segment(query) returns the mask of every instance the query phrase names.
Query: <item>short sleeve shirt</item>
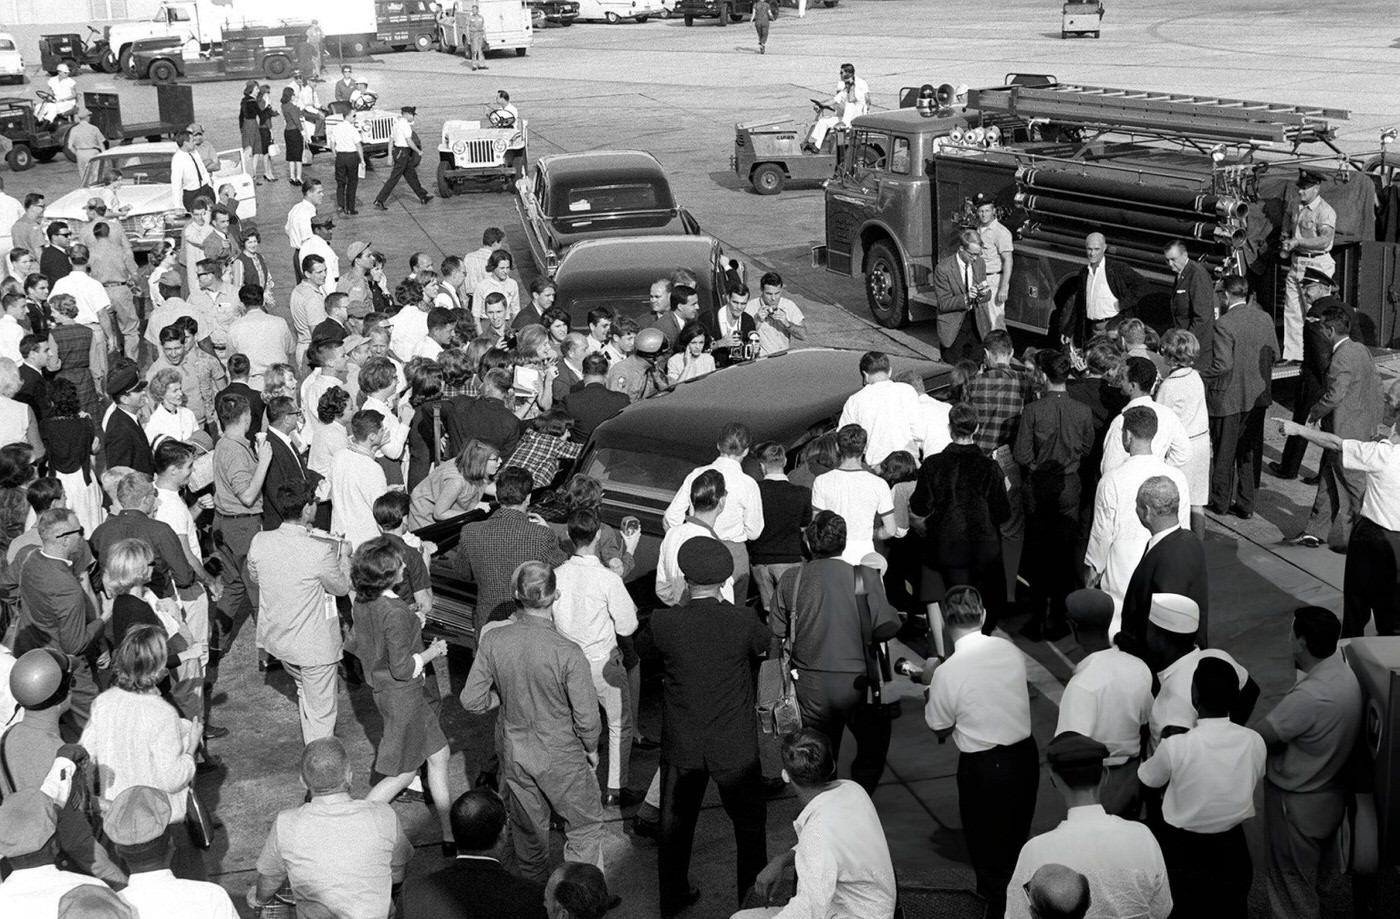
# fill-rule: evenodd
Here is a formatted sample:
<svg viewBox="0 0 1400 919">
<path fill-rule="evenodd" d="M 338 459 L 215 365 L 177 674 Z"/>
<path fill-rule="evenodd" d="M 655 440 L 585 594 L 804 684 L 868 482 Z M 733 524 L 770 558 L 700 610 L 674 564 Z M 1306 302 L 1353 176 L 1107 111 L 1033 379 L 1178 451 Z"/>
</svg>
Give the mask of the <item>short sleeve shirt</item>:
<svg viewBox="0 0 1400 919">
<path fill-rule="evenodd" d="M 1360 471 L 1366 473 L 1366 489 L 1360 514 L 1388 531 L 1400 531 L 1400 444 L 1388 442 L 1367 442 L 1345 439 L 1342 443 L 1342 463 L 1344 469 Z"/>
<path fill-rule="evenodd" d="M 895 512 L 891 487 L 881 477 L 863 470 L 836 469 L 817 476 L 812 487 L 812 505 L 815 510 L 830 510 L 840 515 L 847 524 L 847 553 L 843 553 L 842 558 L 852 564 L 859 564 L 862 557 L 873 549 L 874 530 L 876 518 Z M 847 556 L 857 552 L 859 557 L 852 558 Z"/>
<path fill-rule="evenodd" d="M 1316 239 L 1324 228 L 1336 228 L 1336 212 L 1323 198 L 1319 197 L 1309 206 L 1299 205 L 1294 216 L 1294 234 L 1301 239 Z"/>
<path fill-rule="evenodd" d="M 999 274 L 1002 270 L 1002 256 L 1013 252 L 1013 239 L 1009 230 L 997 220 L 976 229 L 981 241 L 984 262 L 988 276 Z"/>
<path fill-rule="evenodd" d="M 1340 654 L 1334 654 L 1320 663 L 1284 697 L 1265 719 L 1286 746 L 1283 750 L 1268 757 L 1266 775 L 1275 786 L 1291 792 L 1313 792 L 1333 787 L 1354 748 L 1362 723 L 1363 701 L 1358 679 Z"/>
<path fill-rule="evenodd" d="M 392 142 L 393 146 L 407 148 L 410 144 L 413 133 L 413 126 L 404 118 L 400 117 L 394 121 L 392 131 Z"/>
<path fill-rule="evenodd" d="M 958 750 L 967 754 L 1022 742 L 1031 734 L 1026 668 L 1022 654 L 1011 641 L 978 633 L 964 635 L 954 643 L 956 652 L 935 670 L 929 690 L 925 713 L 926 724 L 934 731 L 950 729 Z"/>
</svg>

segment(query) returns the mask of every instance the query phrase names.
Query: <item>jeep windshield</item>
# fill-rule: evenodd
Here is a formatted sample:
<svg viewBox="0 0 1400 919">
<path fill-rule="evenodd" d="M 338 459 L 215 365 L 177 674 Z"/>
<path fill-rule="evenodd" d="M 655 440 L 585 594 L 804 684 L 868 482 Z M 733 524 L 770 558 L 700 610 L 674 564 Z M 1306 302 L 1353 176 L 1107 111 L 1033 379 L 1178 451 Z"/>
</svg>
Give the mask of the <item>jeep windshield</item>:
<svg viewBox="0 0 1400 919">
<path fill-rule="evenodd" d="M 663 182 L 636 181 L 604 185 L 581 185 L 555 189 L 553 197 L 553 221 L 563 232 L 577 232 L 586 227 L 600 225 L 612 229 L 663 227 L 674 218 L 675 204 L 668 185 Z"/>
<path fill-rule="evenodd" d="M 168 184 L 170 180 L 172 158 L 170 154 L 151 153 L 105 156 L 94 160 L 89 166 L 83 182 L 85 188 L 104 185 L 119 172 L 126 183 L 134 185 Z"/>
</svg>

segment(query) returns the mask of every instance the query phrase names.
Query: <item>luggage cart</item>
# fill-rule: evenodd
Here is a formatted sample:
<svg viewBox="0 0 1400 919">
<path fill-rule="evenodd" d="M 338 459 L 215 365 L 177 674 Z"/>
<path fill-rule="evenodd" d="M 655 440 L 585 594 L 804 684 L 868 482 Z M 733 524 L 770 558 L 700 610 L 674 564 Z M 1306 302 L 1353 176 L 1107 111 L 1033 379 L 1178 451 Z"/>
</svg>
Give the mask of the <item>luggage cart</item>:
<svg viewBox="0 0 1400 919">
<path fill-rule="evenodd" d="M 1071 0 L 1062 5 L 1062 38 L 1067 38 L 1071 35 L 1090 35 L 1097 40 L 1100 36 L 1101 21 L 1104 14 L 1104 8 L 1101 0 Z"/>
</svg>

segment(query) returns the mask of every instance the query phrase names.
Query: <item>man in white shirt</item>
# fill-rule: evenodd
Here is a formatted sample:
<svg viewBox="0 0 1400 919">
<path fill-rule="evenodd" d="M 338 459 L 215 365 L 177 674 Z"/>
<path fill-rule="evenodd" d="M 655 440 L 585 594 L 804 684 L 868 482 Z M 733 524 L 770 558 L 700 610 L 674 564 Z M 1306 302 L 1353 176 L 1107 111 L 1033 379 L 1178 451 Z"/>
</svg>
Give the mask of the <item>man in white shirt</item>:
<svg viewBox="0 0 1400 919">
<path fill-rule="evenodd" d="M 1000 916 L 1005 906 L 1006 890 L 1022 845 L 1026 842 L 1035 808 L 1039 775 L 1038 751 L 1031 729 L 1027 676 L 1023 655 L 1008 639 L 981 634 L 986 612 L 977 589 L 959 586 L 948 591 L 942 604 L 945 623 L 955 647 L 945 662 L 927 667 L 923 676 L 929 687 L 924 719 L 942 743 L 951 734 L 960 752 L 957 779 L 960 818 L 968 851 L 977 879 L 977 890 L 988 902 L 988 915 Z"/>
<path fill-rule="evenodd" d="M 891 452 L 906 450 L 918 455 L 914 424 L 920 414 L 916 391 L 907 384 L 894 382 L 890 377 L 890 360 L 883 352 L 873 351 L 863 355 L 859 362 L 864 386 L 846 400 L 837 427 L 855 423 L 864 428 L 868 436 L 865 460 L 871 467 L 877 466 Z"/>
<path fill-rule="evenodd" d="M 976 231 L 981 241 L 982 255 L 986 272 L 986 280 L 994 293 L 987 305 L 990 316 L 990 328 L 1005 329 L 1005 305 L 1009 296 L 1010 279 L 1013 268 L 1013 237 L 1009 230 L 999 221 L 997 205 L 991 196 L 980 193 L 972 198 L 978 222 Z"/>
<path fill-rule="evenodd" d="M 735 562 L 734 587 L 734 602 L 742 603 L 746 600 L 750 571 L 747 542 L 760 536 L 764 527 L 761 495 L 756 481 L 743 470 L 741 463 L 751 444 L 751 436 L 746 426 L 735 421 L 722 426 L 716 446 L 720 456 L 710 464 L 693 470 L 686 478 L 666 509 L 663 522 L 667 529 L 680 525 L 685 519 L 690 502 L 691 486 L 699 475 L 710 469 L 718 471 L 724 479 L 725 497 L 723 507 L 714 523 L 714 535 L 728 547 Z"/>
<path fill-rule="evenodd" d="M 436 361 L 444 350 L 451 346 L 458 314 L 453 310 L 434 305 L 427 313 L 426 319 L 427 333 L 414 347 L 411 357 L 424 357 Z"/>
<path fill-rule="evenodd" d="M 416 106 L 402 106 L 399 117 L 393 123 L 391 138 L 391 158 L 394 166 L 374 201 L 375 209 L 386 210 L 386 201 L 401 177 L 405 179 L 411 190 L 424 205 L 433 198 L 424 189 L 417 174 L 417 168 L 422 159 L 422 147 L 418 136 L 413 127 L 416 116 Z"/>
<path fill-rule="evenodd" d="M 197 139 L 188 130 L 177 132 L 174 139 L 180 149 L 172 156 L 170 177 L 172 207 L 182 207 L 187 211 L 193 211 L 195 202 L 199 197 L 207 198 L 211 205 L 216 198 L 209 172 L 202 162 L 196 145 Z"/>
<path fill-rule="evenodd" d="M 1157 429 L 1151 444 L 1151 453 L 1176 468 L 1182 468 L 1191 460 L 1193 449 L 1189 435 L 1175 410 L 1154 400 L 1153 395 L 1158 380 L 1157 369 L 1148 358 L 1129 356 L 1125 363 L 1122 391 L 1129 399 L 1122 412 L 1111 421 L 1105 435 L 1103 456 L 1100 472 L 1105 476 L 1127 459 L 1127 451 L 1121 439 L 1123 413 L 1134 407 L 1143 406 L 1152 410 L 1157 416 Z M 1182 492 L 1183 504 L 1194 503 L 1198 498 L 1203 501 L 1205 497 L 1191 495 L 1191 501 L 1186 501 L 1187 492 Z"/>
<path fill-rule="evenodd" d="M 358 379 L 360 391 L 363 397 L 362 408 L 379 414 L 383 418 L 384 434 L 375 457 L 400 461 L 400 468 L 404 467 L 408 458 L 406 445 L 412 417 L 415 410 L 407 396 L 401 399 L 398 395 L 401 385 L 401 371 L 388 357 L 378 359 L 372 358 L 361 368 Z"/>
<path fill-rule="evenodd" d="M 486 264 L 492 254 L 499 249 L 506 248 L 506 235 L 499 227 L 487 227 L 483 232 L 481 246 L 463 256 L 462 261 L 463 275 L 462 288 L 470 296 L 487 275 Z M 479 317 L 483 305 L 476 303 L 471 303 L 472 311 Z"/>
<path fill-rule="evenodd" d="M 696 536 L 715 536 L 715 525 L 727 502 L 726 480 L 720 470 L 712 468 L 700 472 L 690 481 L 688 489 L 689 515 L 679 524 L 668 527 L 658 550 L 655 593 L 660 601 L 669 606 L 681 605 L 685 597 L 686 581 L 679 565 L 679 549 L 687 540 Z M 735 596 L 734 582 L 732 577 L 721 587 L 721 597 L 732 604 Z"/>
<path fill-rule="evenodd" d="M 1052 830 L 1030 839 L 1021 851 L 1007 891 L 1006 919 L 1031 919 L 1036 915 L 1021 890 L 1041 866 L 1058 863 L 1081 873 L 1089 883 L 1091 906 L 1084 919 L 1168 919 L 1173 907 L 1165 863 L 1159 845 L 1146 825 L 1110 814 L 1100 803 L 1100 789 L 1109 748 L 1084 734 L 1060 730 L 1047 747 L 1046 755 L 1052 783 L 1066 801 L 1067 818 Z"/>
<path fill-rule="evenodd" d="M 862 463 L 867 441 L 865 430 L 857 424 L 847 424 L 837 430 L 837 442 L 840 459 L 839 467 L 815 477 L 812 488 L 812 510 L 830 510 L 842 517 L 847 527 L 846 547 L 839 558 L 853 566 L 861 565 L 866 556 L 875 553 L 875 539 L 892 539 L 897 535 L 891 489 L 884 479 L 865 468 Z"/>
<path fill-rule="evenodd" d="M 284 229 L 288 238 L 295 278 L 300 283 L 303 271 L 300 249 L 313 235 L 312 221 L 316 217 L 318 209 L 324 198 L 324 188 L 320 179 L 304 179 L 302 186 L 302 200 L 289 210 Z"/>
<path fill-rule="evenodd" d="M 390 348 L 399 360 L 406 362 L 414 356 L 414 350 L 418 343 L 428 335 L 427 314 L 432 305 L 421 294 L 415 302 L 402 305 L 400 310 L 390 319 Z"/>
<path fill-rule="evenodd" d="M 638 627 L 636 608 L 620 576 L 602 563 L 598 555 L 600 523 L 596 510 L 582 509 L 574 511 L 567 520 L 568 535 L 574 546 L 574 555 L 555 570 L 559 598 L 553 607 L 554 628 L 581 647 L 592 671 L 594 685 L 607 720 L 608 746 L 608 778 L 603 805 L 625 807 L 641 802 L 641 796 L 628 789 L 628 770 L 634 731 L 630 687 L 616 638 L 632 635 Z"/>
<path fill-rule="evenodd" d="M 1169 465 L 1153 453 L 1152 446 L 1158 436 L 1159 414 L 1144 405 L 1129 407 L 1119 418 L 1118 443 L 1126 458 L 1100 480 L 1094 497 L 1094 514 L 1085 556 L 1085 584 L 1104 590 L 1113 597 L 1115 608 L 1114 622 L 1110 629 L 1110 637 L 1115 636 L 1121 626 L 1122 604 L 1134 571 L 1145 552 L 1152 535 L 1137 516 L 1137 496 L 1142 483 L 1156 476 L 1166 476 L 1177 486 L 1179 495 L 1178 512 L 1181 527 L 1189 527 L 1189 489 L 1184 475 L 1179 468 Z"/>
<path fill-rule="evenodd" d="M 586 337 L 586 354 L 601 353 L 609 343 L 613 317 L 613 311 L 603 305 L 590 310 L 587 315 L 588 333 Z"/>
<path fill-rule="evenodd" d="M 1226 661 L 1203 659 L 1195 667 L 1191 692 L 1201 717 L 1193 729 L 1163 739 L 1154 754 L 1139 767 L 1139 777 L 1147 788 L 1167 788 L 1162 803 L 1163 823 L 1158 835 L 1169 874 L 1172 898 L 1178 916 L 1246 917 L 1253 867 L 1242 823 L 1254 816 L 1254 789 L 1265 772 L 1266 748 L 1261 735 L 1232 722 L 1228 716 L 1240 696 L 1235 673 Z"/>
<path fill-rule="evenodd" d="M 343 340 L 327 339 L 314 341 L 307 354 L 308 360 L 313 369 L 300 386 L 300 404 L 305 407 L 304 412 L 314 416 L 322 396 L 331 389 L 338 387 L 349 391 L 346 378 L 348 374 L 348 359 L 345 353 Z"/>
<path fill-rule="evenodd" d="M 133 785 L 118 793 L 103 817 L 103 829 L 130 873 L 127 884 L 119 896 L 142 916 L 179 916 L 185 919 L 236 919 L 238 914 L 228 893 L 214 882 L 176 878 L 170 867 L 172 844 L 166 832 L 172 819 L 168 793 L 150 786 Z"/>
<path fill-rule="evenodd" d="M 783 778 L 790 783 L 803 807 L 794 823 L 797 845 L 772 859 L 755 880 L 755 893 L 766 899 L 785 872 L 795 869 L 798 880 L 795 894 L 784 908 L 766 907 L 740 911 L 732 919 L 809 919 L 815 917 L 893 917 L 897 893 L 893 868 L 884 831 L 873 804 L 863 788 L 854 781 L 836 779 L 836 765 L 826 737 L 814 729 L 804 728 L 785 737 L 782 743 Z"/>
<path fill-rule="evenodd" d="M 829 132 L 838 125 L 849 127 L 854 118 L 868 112 L 870 102 L 868 85 L 863 79 L 856 76 L 853 64 L 843 63 L 840 68 L 840 78 L 831 102 L 821 107 L 831 113 L 816 119 L 803 146 L 807 152 L 819 153 L 824 140 Z"/>
<path fill-rule="evenodd" d="M 334 157 L 334 173 L 336 185 L 337 215 L 357 216 L 357 196 L 360 170 L 365 167 L 365 159 L 360 131 L 346 115 L 332 114 L 326 118 L 327 142 Z"/>
<path fill-rule="evenodd" d="M 760 296 L 750 301 L 746 311 L 754 318 L 759 338 L 760 355 L 767 355 L 788 350 L 793 340 L 805 341 L 807 336 L 802 311 L 792 300 L 783 296 L 784 284 L 780 274 L 771 271 L 763 274 L 760 280 Z"/>
<path fill-rule="evenodd" d="M 154 482 L 157 500 L 150 518 L 167 524 L 175 534 L 184 552 L 186 562 L 193 571 L 203 571 L 198 532 L 193 516 L 180 491 L 188 484 L 194 468 L 195 450 L 189 444 L 166 438 L 153 450 L 154 468 Z M 209 596 L 202 584 L 197 580 L 187 588 L 178 588 L 179 601 L 193 640 L 191 651 L 197 654 L 202 665 L 208 665 L 210 636 Z M 212 443 L 202 431 L 192 436 L 204 439 L 203 446 L 212 450 Z"/>
<path fill-rule="evenodd" d="M 893 376 L 894 382 L 908 384 L 917 394 L 918 413 L 913 423 L 914 438 L 920 451 L 914 455 L 920 462 L 940 452 L 952 442 L 949 424 L 952 405 L 928 394 L 925 390 L 926 383 L 917 370 L 907 370 Z"/>
<path fill-rule="evenodd" d="M 24 216 L 24 208 L 20 201 L 4 192 L 4 182 L 0 179 L 0 268 L 7 263 L 6 257 L 15 245 L 12 234 L 13 225 Z"/>
<path fill-rule="evenodd" d="M 1135 820 L 1140 811 L 1140 797 L 1136 771 L 1140 763 L 1142 726 L 1147 725 L 1153 702 L 1153 675 L 1147 664 L 1140 658 L 1112 646 L 1108 634 L 1114 611 L 1113 601 L 1104 591 L 1085 589 L 1072 592 L 1066 599 L 1067 617 L 1074 637 L 1086 654 L 1074 670 L 1061 699 L 1056 735 L 1071 732 L 1105 745 L 1103 782 L 1099 789 L 1099 802 L 1108 814 Z"/>
<path fill-rule="evenodd" d="M 68 255 L 72 271 L 52 284 L 50 298 L 67 293 L 74 297 L 78 311 L 75 322 L 85 325 L 96 325 L 105 332 L 110 325 L 111 301 L 104 285 L 89 275 L 89 263 L 90 251 L 86 245 L 74 244 L 69 250 Z"/>
<path fill-rule="evenodd" d="M 10 358 L 17 366 L 23 359 L 20 350 L 20 342 L 28 333 L 20 323 L 27 320 L 26 298 L 18 292 L 6 295 L 0 303 L 4 305 L 3 313 L 0 313 L 0 357 Z"/>
<path fill-rule="evenodd" d="M 268 367 L 276 363 L 291 363 L 294 359 L 296 340 L 285 320 L 268 314 L 264 309 L 262 289 L 254 285 L 246 285 L 238 292 L 244 313 L 229 326 L 228 341 L 230 354 L 240 353 L 248 357 L 250 368 L 248 384 L 260 393 L 263 385 L 263 377 Z"/>
<path fill-rule="evenodd" d="M 1218 649 L 1199 649 L 1196 645 L 1200 619 L 1199 606 L 1190 598 L 1179 594 L 1159 593 L 1153 595 L 1145 645 L 1148 664 L 1156 671 L 1158 688 L 1149 718 L 1149 749 L 1155 749 L 1165 737 L 1196 726 L 1199 717 L 1192 690 L 1193 676 L 1199 663 L 1207 659 L 1219 660 L 1231 666 L 1235 673 L 1239 692 L 1229 716 L 1239 725 L 1247 722 L 1261 691 L 1246 669 L 1225 652 Z"/>
<path fill-rule="evenodd" d="M 327 272 L 323 287 L 328 291 L 335 289 L 340 277 L 339 258 L 330 244 L 333 236 L 334 220 L 329 217 L 316 217 L 311 221 L 312 235 L 303 242 L 298 252 L 298 257 L 303 263 L 308 255 L 318 255 L 324 260 Z"/>
<path fill-rule="evenodd" d="M 312 254 L 303 261 L 304 275 L 291 293 L 290 310 L 296 335 L 295 364 L 300 369 L 303 365 L 306 353 L 311 343 L 313 329 L 327 318 L 324 303 L 328 289 L 326 285 L 327 268 L 323 257 Z"/>
<path fill-rule="evenodd" d="M 351 440 L 350 449 L 342 451 L 332 458 L 329 478 L 332 513 L 331 531 L 342 534 L 353 548 L 381 534 L 373 513 L 373 502 L 389 490 L 383 467 L 375 460 L 375 452 L 382 445 L 385 435 L 384 417 L 377 411 L 365 407 L 352 417 L 350 427 Z"/>
</svg>

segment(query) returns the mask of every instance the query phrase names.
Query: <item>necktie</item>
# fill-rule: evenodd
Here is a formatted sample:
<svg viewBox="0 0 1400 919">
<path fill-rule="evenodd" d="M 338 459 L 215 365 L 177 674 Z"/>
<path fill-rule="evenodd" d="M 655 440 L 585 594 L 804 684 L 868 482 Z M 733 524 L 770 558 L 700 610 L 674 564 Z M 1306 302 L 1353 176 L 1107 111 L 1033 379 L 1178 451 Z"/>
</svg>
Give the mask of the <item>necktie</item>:
<svg viewBox="0 0 1400 919">
<path fill-rule="evenodd" d="M 199 157 L 193 153 L 188 153 L 194 164 L 199 188 L 206 184 L 203 168 Z"/>
</svg>

